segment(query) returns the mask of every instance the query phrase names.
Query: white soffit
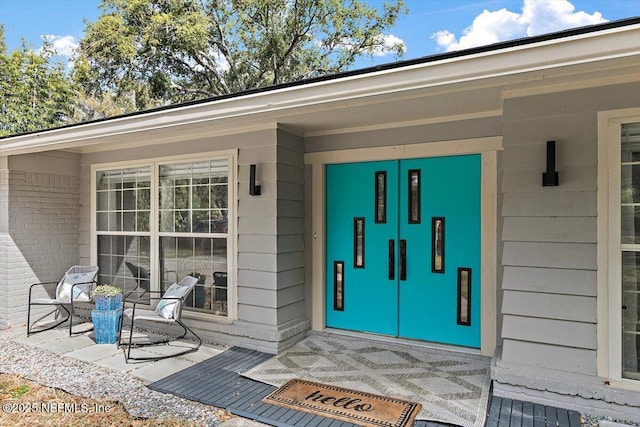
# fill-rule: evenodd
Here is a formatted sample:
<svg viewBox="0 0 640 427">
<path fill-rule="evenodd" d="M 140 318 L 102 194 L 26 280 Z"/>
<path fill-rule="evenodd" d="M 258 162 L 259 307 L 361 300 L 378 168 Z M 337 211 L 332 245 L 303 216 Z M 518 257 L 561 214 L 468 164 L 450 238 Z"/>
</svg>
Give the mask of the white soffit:
<svg viewBox="0 0 640 427">
<path fill-rule="evenodd" d="M 414 123 L 419 120 L 449 120 L 453 117 L 468 117 L 499 114 L 503 96 L 516 96 L 533 91 L 558 90 L 639 80 L 640 54 L 640 25 L 636 24 L 477 53 L 446 58 L 394 68 L 253 93 L 95 122 L 0 139 L 0 155 L 7 155 L 59 149 L 92 151 L 116 147 L 120 144 L 137 145 L 164 143 L 196 137 L 273 128 L 280 122 L 302 134 L 334 133 L 338 129 L 366 128 L 387 123 L 391 126 Z"/>
</svg>

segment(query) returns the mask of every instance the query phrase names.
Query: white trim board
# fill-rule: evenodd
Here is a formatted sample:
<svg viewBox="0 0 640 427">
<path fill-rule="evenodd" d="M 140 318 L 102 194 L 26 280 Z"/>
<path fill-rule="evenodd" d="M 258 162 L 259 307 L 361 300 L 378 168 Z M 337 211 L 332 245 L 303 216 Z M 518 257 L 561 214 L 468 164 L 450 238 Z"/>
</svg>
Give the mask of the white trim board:
<svg viewBox="0 0 640 427">
<path fill-rule="evenodd" d="M 374 148 L 352 149 L 310 153 L 305 154 L 305 164 L 311 165 L 312 181 L 312 234 L 313 240 L 311 249 L 312 269 L 312 302 L 312 330 L 321 331 L 326 328 L 325 309 L 326 305 L 325 294 L 325 165 L 329 164 L 402 159 L 460 155 L 469 154 L 482 154 L 482 186 L 481 225 L 482 235 L 481 264 L 482 286 L 481 310 L 482 314 L 481 335 L 481 355 L 494 356 L 497 339 L 497 212 L 497 183 L 498 175 L 497 152 L 502 150 L 502 137 L 492 137 L 379 147 Z"/>
</svg>

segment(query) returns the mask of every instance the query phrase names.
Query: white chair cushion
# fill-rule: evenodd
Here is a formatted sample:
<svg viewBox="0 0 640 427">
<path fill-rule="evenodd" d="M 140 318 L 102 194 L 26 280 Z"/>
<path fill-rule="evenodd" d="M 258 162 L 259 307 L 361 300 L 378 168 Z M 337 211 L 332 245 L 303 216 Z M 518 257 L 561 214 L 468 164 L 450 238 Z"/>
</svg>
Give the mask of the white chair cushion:
<svg viewBox="0 0 640 427">
<path fill-rule="evenodd" d="M 137 308 L 135 312 L 135 321 L 144 320 L 169 323 L 174 323 L 174 319 L 167 319 L 163 317 L 155 311 Z M 133 310 L 130 307 L 123 312 L 124 316 L 130 319 L 132 319 Z"/>
<path fill-rule="evenodd" d="M 58 299 L 67 300 L 71 300 L 71 292 L 73 288 L 73 296 L 74 301 L 90 301 L 90 293 L 92 285 L 93 284 L 85 282 L 90 282 L 94 279 L 96 272 L 86 272 L 84 273 L 78 273 L 66 274 L 58 288 Z M 79 283 L 85 283 L 74 287 L 72 286 Z"/>
<path fill-rule="evenodd" d="M 165 292 L 162 296 L 162 298 L 158 304 L 155 311 L 162 317 L 166 319 L 174 319 L 177 315 L 176 311 L 178 308 L 178 299 L 163 299 L 167 297 L 174 298 L 182 298 L 192 288 L 189 286 L 182 286 L 174 282 Z"/>
</svg>

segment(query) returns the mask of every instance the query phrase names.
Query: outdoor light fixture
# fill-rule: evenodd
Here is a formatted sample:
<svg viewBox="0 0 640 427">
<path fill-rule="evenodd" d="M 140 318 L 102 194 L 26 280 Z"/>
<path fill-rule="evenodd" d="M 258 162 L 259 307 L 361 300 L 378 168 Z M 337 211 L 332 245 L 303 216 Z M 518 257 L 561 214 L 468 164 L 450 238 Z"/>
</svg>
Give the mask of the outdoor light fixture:
<svg viewBox="0 0 640 427">
<path fill-rule="evenodd" d="M 546 149 L 547 153 L 547 158 L 546 171 L 542 175 L 542 186 L 559 186 L 559 177 L 558 173 L 555 169 L 556 152 L 555 149 L 556 141 L 547 141 L 547 145 Z"/>
<path fill-rule="evenodd" d="M 256 167 L 255 163 L 250 165 L 249 187 L 249 194 L 252 196 L 257 196 L 261 194 L 261 186 L 257 185 L 256 184 Z"/>
</svg>

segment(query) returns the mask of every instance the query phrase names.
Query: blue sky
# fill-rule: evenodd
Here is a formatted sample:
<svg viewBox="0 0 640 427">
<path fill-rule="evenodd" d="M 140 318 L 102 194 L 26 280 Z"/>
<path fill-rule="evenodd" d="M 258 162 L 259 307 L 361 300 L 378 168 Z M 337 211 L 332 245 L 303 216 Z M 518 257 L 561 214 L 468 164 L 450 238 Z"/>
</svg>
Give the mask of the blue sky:
<svg viewBox="0 0 640 427">
<path fill-rule="evenodd" d="M 404 0 L 410 10 L 387 34 L 388 42 L 403 43 L 406 50 L 403 60 L 505 40 L 551 32 L 557 30 L 640 15 L 640 1 L 635 0 L 412 0 Z M 35 47 L 40 47 L 44 36 L 48 37 L 65 59 L 83 35 L 84 20 L 95 21 L 100 13 L 98 6 L 100 0 L 0 0 L 0 23 L 4 24 L 6 41 L 9 49 L 18 48 L 22 37 Z M 359 65 L 364 66 L 394 61 L 393 56 L 379 52 L 374 59 L 362 61 Z M 369 0 L 372 5 L 380 6 L 384 0 Z"/>
</svg>

